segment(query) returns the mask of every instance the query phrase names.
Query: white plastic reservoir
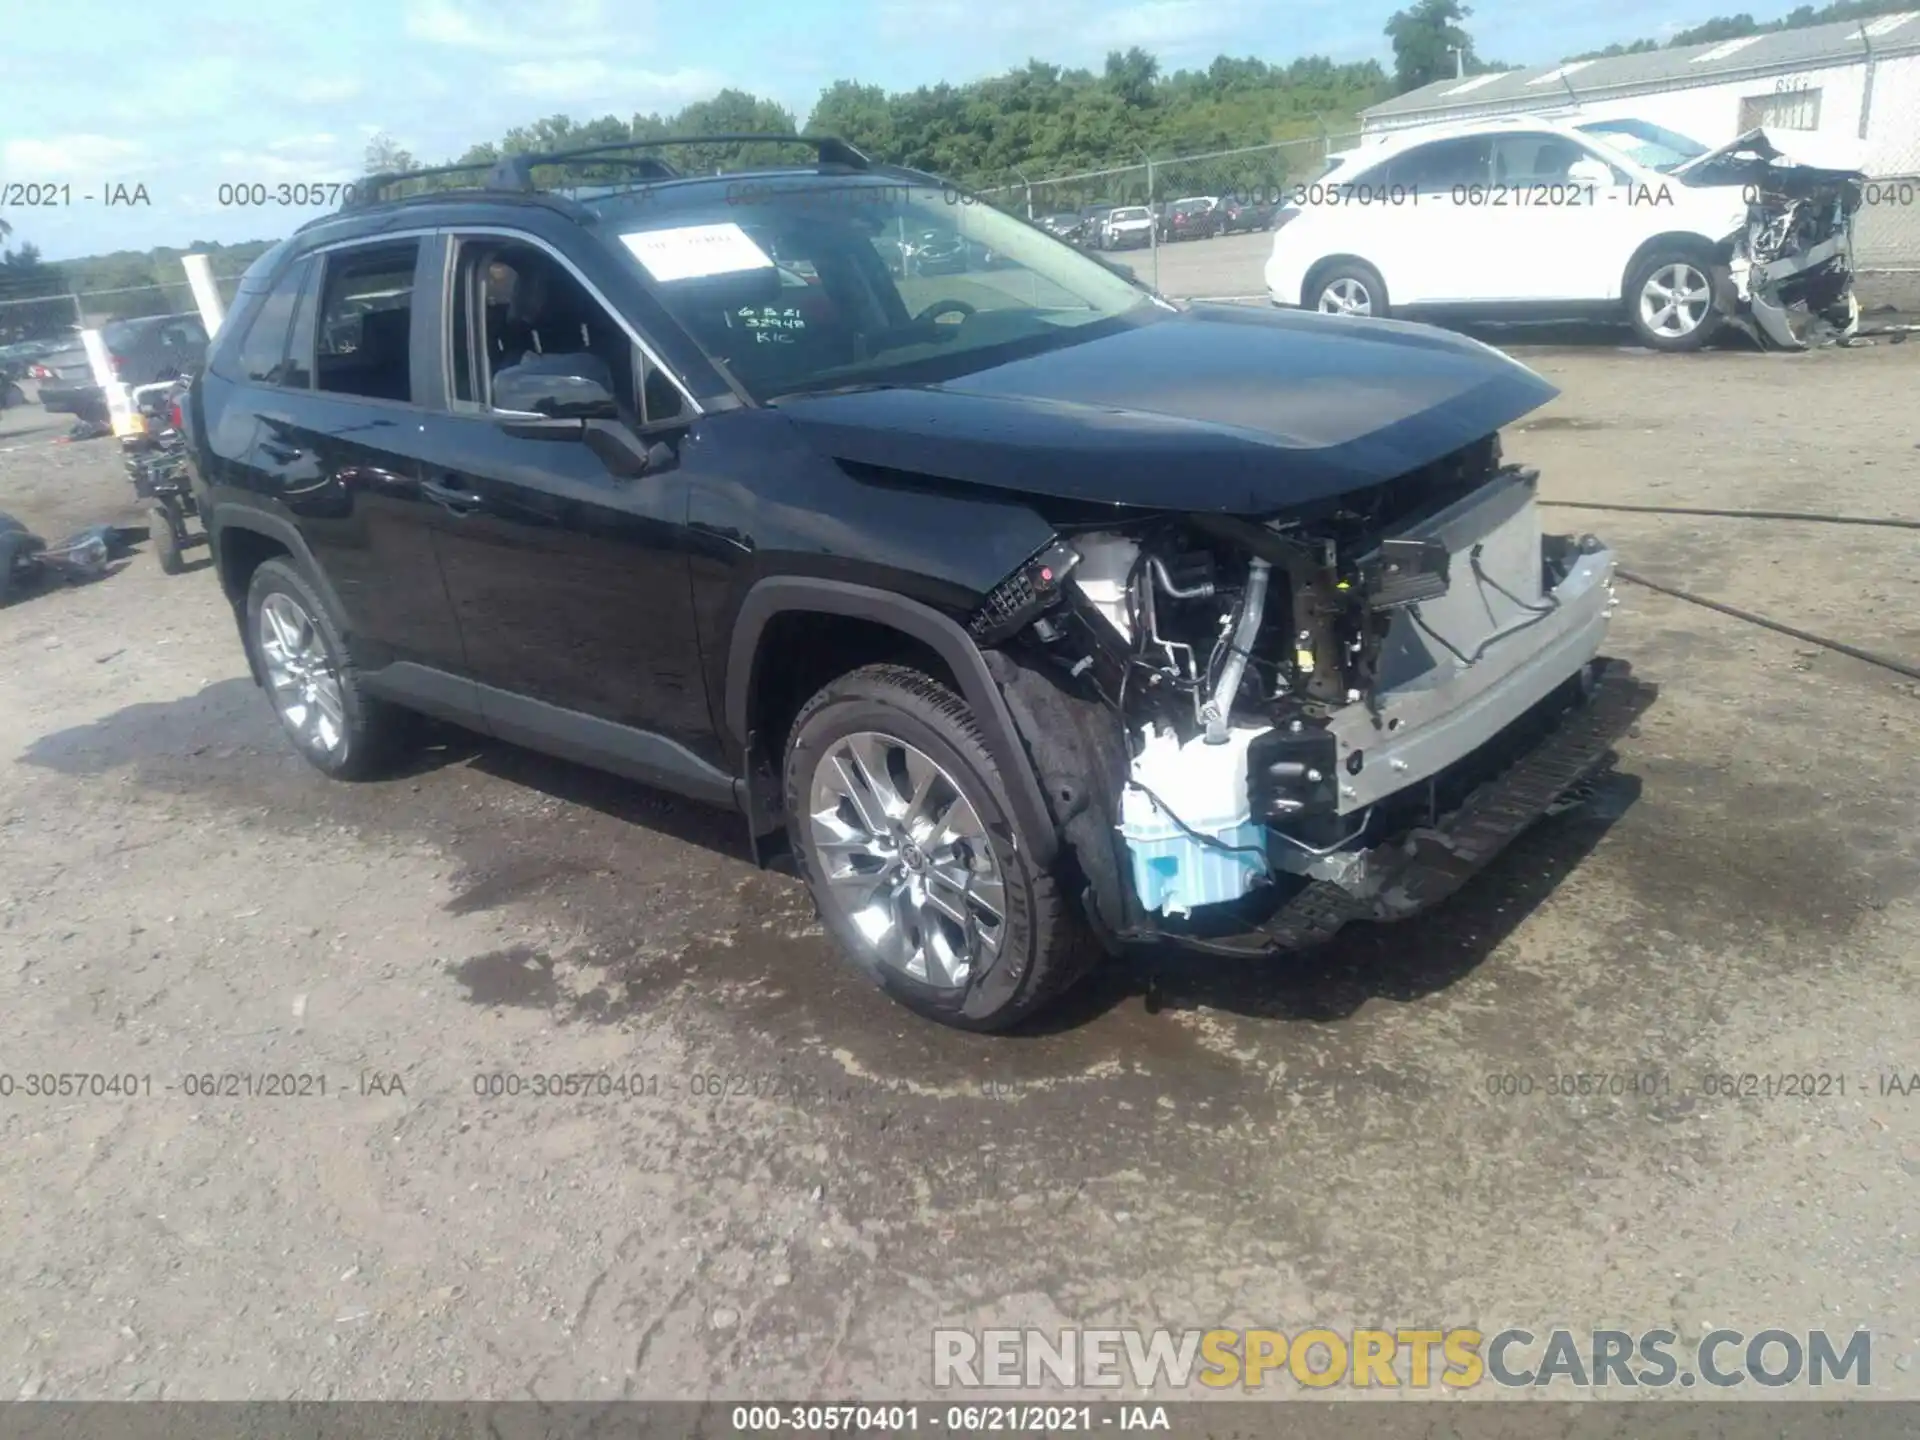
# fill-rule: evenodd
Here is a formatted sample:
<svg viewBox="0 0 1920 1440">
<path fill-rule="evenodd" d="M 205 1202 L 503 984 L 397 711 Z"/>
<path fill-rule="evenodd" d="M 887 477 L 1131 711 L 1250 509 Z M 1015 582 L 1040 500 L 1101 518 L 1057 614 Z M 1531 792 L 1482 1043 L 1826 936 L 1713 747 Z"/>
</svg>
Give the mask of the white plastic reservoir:
<svg viewBox="0 0 1920 1440">
<path fill-rule="evenodd" d="M 1142 753 L 1133 761 L 1132 776 L 1170 809 L 1189 829 L 1227 846 L 1246 847 L 1228 851 L 1192 838 L 1142 789 L 1130 784 L 1123 794 L 1121 833 L 1129 846 L 1136 892 L 1146 910 L 1180 916 L 1197 907 L 1240 899 L 1267 872 L 1265 828 L 1251 820 L 1247 784 L 1247 746 L 1263 729 L 1236 728 L 1224 744 L 1208 745 L 1200 735 L 1183 745 L 1171 730 L 1149 731 Z"/>
</svg>

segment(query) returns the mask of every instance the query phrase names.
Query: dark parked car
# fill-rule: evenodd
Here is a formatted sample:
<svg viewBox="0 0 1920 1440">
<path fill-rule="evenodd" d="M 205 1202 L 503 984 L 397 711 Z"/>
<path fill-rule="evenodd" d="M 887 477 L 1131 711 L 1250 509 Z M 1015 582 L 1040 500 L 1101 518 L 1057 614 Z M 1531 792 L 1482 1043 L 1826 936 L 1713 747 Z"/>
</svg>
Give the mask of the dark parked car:
<svg viewBox="0 0 1920 1440">
<path fill-rule="evenodd" d="M 1475 341 L 1422 327 L 1224 305 L 1177 308 L 1030 226 L 981 206 L 969 224 L 1009 267 L 993 308 L 916 289 L 911 308 L 874 241 L 941 228 L 950 190 L 822 139 L 817 163 L 771 172 L 779 192 L 744 221 L 725 177 L 672 175 L 582 202 L 532 187 L 533 156 L 502 163 L 484 187 L 358 204 L 304 226 L 251 267 L 185 413 L 196 499 L 252 671 L 298 751 L 329 776 L 374 777 L 397 756 L 415 710 L 738 811 L 757 857 L 787 844 L 833 938 L 871 977 L 916 1011 L 956 1026 L 997 1030 L 1039 1010 L 1105 954 L 1149 943 L 1244 956 L 1312 944 L 1352 918 L 1401 919 L 1444 895 L 1593 771 L 1643 695 L 1596 655 L 1607 630 L 1612 556 L 1598 541 L 1541 536 L 1534 472 L 1502 463 L 1497 431 L 1556 394 L 1529 369 Z"/>
<path fill-rule="evenodd" d="M 1165 241 L 1173 241 L 1211 238 L 1221 233 L 1221 222 L 1217 202 L 1209 198 L 1198 198 L 1174 202 L 1161 216 L 1159 222 L 1160 238 Z"/>
<path fill-rule="evenodd" d="M 116 378 L 130 387 L 170 380 L 192 373 L 203 361 L 208 337 L 197 314 L 183 314 L 110 321 L 100 329 Z M 105 400 L 95 381 L 83 346 L 76 340 L 29 366 L 29 374 L 37 381 L 40 404 L 49 412 L 81 415 L 105 412 Z"/>
<path fill-rule="evenodd" d="M 1220 234 L 1232 234 L 1267 230 L 1272 227 L 1278 203 L 1229 198 L 1222 202 L 1219 213 Z"/>
<path fill-rule="evenodd" d="M 907 273 L 916 276 L 956 275 L 965 273 L 969 268 L 970 256 L 968 242 L 956 231 L 949 229 L 923 232 L 907 246 L 905 250 Z"/>
<path fill-rule="evenodd" d="M 38 342 L 22 342 L 0 348 L 0 410 L 26 404 L 26 397 L 21 382 L 27 379 L 29 365 L 48 351 Z"/>
</svg>

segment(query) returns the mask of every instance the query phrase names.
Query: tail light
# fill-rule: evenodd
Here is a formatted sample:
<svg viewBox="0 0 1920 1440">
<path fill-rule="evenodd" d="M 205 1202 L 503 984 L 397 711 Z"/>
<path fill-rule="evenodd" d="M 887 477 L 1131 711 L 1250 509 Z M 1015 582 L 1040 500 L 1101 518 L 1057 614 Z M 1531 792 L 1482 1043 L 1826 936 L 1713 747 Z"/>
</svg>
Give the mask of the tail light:
<svg viewBox="0 0 1920 1440">
<path fill-rule="evenodd" d="M 34 363 L 29 368 L 28 372 L 31 378 L 38 380 L 52 379 L 52 373 L 44 364 Z"/>
<path fill-rule="evenodd" d="M 124 378 L 123 369 L 127 362 L 123 357 L 116 355 L 109 355 L 110 366 L 116 378 Z"/>
<path fill-rule="evenodd" d="M 170 424 L 175 431 L 184 432 L 184 425 L 183 412 L 179 401 L 174 401 L 169 408 Z"/>
</svg>

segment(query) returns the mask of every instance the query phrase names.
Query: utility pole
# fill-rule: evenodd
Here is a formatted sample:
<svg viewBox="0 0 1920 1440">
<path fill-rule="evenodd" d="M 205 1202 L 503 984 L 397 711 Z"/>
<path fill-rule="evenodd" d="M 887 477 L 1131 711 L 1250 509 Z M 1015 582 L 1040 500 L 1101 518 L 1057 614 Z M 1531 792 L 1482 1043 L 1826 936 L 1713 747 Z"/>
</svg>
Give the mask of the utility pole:
<svg viewBox="0 0 1920 1440">
<path fill-rule="evenodd" d="M 1456 60 L 1456 79 L 1464 79 L 1464 47 L 1448 47 Z"/>
</svg>

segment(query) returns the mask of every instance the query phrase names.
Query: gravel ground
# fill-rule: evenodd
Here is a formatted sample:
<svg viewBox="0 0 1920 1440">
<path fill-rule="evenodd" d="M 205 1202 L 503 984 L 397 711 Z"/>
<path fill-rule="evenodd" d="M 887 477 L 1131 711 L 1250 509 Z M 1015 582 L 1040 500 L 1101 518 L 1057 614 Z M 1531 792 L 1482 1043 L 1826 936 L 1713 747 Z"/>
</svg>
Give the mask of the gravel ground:
<svg viewBox="0 0 1920 1440">
<path fill-rule="evenodd" d="M 1872 1331 L 1875 1393 L 1919 1397 L 1914 1180 L 1920 1173 L 1920 1097 L 1881 1094 L 1881 1076 L 1920 1070 L 1920 777 L 1913 762 L 1920 687 L 1886 671 L 1630 586 L 1609 648 L 1663 689 L 1594 808 L 1547 822 L 1428 921 L 1353 929 L 1321 955 L 1258 965 L 1168 960 L 1109 968 L 1043 1030 L 1008 1039 L 965 1037 L 921 1024 L 857 980 L 827 946 L 795 881 L 752 869 L 726 816 L 449 730 L 406 776 L 372 785 L 333 785 L 295 758 L 246 675 L 229 614 L 206 570 L 167 580 L 145 553 L 103 582 L 30 596 L 0 613 L 0 1069 L 143 1076 L 137 1096 L 0 1099 L 0 1395 L 81 1398 L 543 1398 L 928 1395 L 935 1325 L 1662 1327 Z M 1915 514 L 1917 352 L 1893 346 L 1782 357 L 1728 351 L 1671 359 L 1605 346 L 1523 351 L 1565 394 L 1509 435 L 1508 454 L 1541 467 L 1548 498 Z M 1633 569 L 1849 642 L 1920 662 L 1920 590 L 1911 531 L 1560 510 L 1567 528 L 1604 532 Z M 0 505 L 47 533 L 137 515 L 110 441 L 55 444 L 65 426 L 31 411 L 0 414 Z M 481 1098 L 474 1077 L 584 1071 L 644 1076 L 627 1099 Z M 1843 1075 L 1844 1096 L 1717 1098 L 1704 1078 L 1719 1073 Z M 203 1074 L 324 1076 L 327 1093 L 272 1099 L 192 1094 Z M 1551 1098 L 1545 1077 L 1572 1070 L 1664 1076 L 1647 1094 Z M 1531 1096 L 1495 1096 L 1502 1075 L 1534 1079 Z"/>
</svg>

